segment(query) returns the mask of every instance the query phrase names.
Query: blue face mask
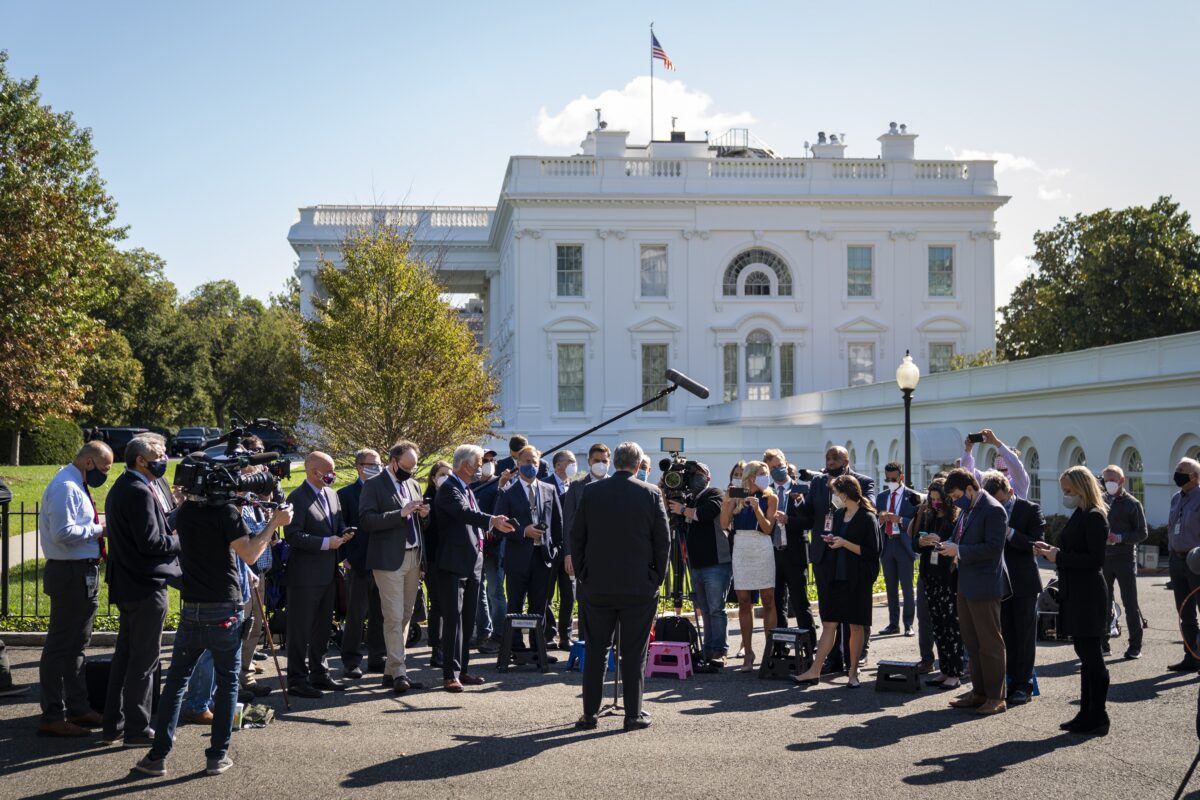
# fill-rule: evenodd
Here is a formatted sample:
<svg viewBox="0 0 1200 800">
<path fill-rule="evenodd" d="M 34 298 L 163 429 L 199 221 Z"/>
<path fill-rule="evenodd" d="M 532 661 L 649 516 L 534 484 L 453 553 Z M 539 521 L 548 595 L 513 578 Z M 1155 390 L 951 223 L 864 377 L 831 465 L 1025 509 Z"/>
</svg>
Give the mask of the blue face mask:
<svg viewBox="0 0 1200 800">
<path fill-rule="evenodd" d="M 169 461 L 165 458 L 149 463 L 147 466 L 148 471 L 156 478 L 161 478 L 165 475 Z"/>
<path fill-rule="evenodd" d="M 771 476 L 774 481 L 779 484 L 785 483 L 788 479 L 788 473 L 786 467 L 777 467 L 771 471 Z"/>
<path fill-rule="evenodd" d="M 639 469 L 636 474 L 637 479 L 643 481 L 647 480 L 648 474 L 646 470 Z"/>
<path fill-rule="evenodd" d="M 967 511 L 970 507 L 970 499 L 965 494 L 958 499 L 954 501 L 954 505 L 962 511 Z"/>
<path fill-rule="evenodd" d="M 537 476 L 537 468 L 533 465 L 522 465 L 519 469 L 520 474 L 524 477 L 531 480 Z"/>
</svg>

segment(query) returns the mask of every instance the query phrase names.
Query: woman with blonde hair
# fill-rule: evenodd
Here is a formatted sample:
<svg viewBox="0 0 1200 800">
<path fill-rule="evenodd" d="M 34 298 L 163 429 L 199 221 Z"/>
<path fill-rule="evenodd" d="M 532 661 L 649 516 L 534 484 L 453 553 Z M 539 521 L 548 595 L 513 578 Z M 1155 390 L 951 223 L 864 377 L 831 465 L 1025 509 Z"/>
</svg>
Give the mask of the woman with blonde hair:
<svg viewBox="0 0 1200 800">
<path fill-rule="evenodd" d="M 755 656 L 752 643 L 754 618 L 752 591 L 759 591 L 763 607 L 764 634 L 776 619 L 774 595 L 775 565 L 772 535 L 779 500 L 770 487 L 771 480 L 767 465 L 760 461 L 749 461 L 744 466 L 741 486 L 731 488 L 722 505 L 720 523 L 723 528 L 733 530 L 732 549 L 733 583 L 738 601 L 744 663 L 737 671 L 746 672 L 753 670 Z M 734 488 L 741 488 L 742 497 L 734 497 Z"/>
<path fill-rule="evenodd" d="M 1059 601 L 1058 628 L 1060 633 L 1070 635 L 1081 664 L 1081 704 L 1078 716 L 1059 727 L 1074 733 L 1103 736 L 1108 733 L 1110 723 L 1105 707 L 1110 678 L 1101 652 L 1104 638 L 1108 631 L 1110 605 L 1103 570 L 1108 532 L 1107 507 L 1096 479 L 1085 466 L 1073 466 L 1060 476 L 1063 506 L 1073 512 L 1060 535 L 1058 547 L 1041 542 L 1034 542 L 1035 552 L 1057 565 Z"/>
</svg>

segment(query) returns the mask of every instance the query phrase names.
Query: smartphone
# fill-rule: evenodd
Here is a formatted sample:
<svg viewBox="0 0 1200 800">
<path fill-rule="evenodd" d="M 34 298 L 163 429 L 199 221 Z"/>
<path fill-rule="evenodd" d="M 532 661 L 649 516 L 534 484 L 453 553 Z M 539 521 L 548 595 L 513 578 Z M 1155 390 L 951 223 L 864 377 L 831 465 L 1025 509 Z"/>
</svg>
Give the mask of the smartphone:
<svg viewBox="0 0 1200 800">
<path fill-rule="evenodd" d="M 533 526 L 535 529 L 545 532 L 548 528 L 545 522 L 540 522 Z"/>
<path fill-rule="evenodd" d="M 984 437 L 982 433 L 970 433 L 967 438 L 969 442 L 977 444 L 984 442 Z"/>
<path fill-rule="evenodd" d="M 748 496 L 747 491 L 741 487 L 730 487 L 728 491 L 728 497 L 735 499 L 743 499 Z"/>
<path fill-rule="evenodd" d="M 342 535 L 344 539 L 348 539 L 354 537 L 357 531 L 357 527 L 349 527 L 345 529 Z"/>
</svg>

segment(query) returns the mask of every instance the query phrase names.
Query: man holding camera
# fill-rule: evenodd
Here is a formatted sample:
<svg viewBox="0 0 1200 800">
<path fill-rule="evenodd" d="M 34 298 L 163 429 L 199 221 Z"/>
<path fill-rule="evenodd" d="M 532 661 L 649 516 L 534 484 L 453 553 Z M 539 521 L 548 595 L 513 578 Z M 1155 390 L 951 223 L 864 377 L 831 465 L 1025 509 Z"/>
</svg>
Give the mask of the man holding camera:
<svg viewBox="0 0 1200 800">
<path fill-rule="evenodd" d="M 732 579 L 731 550 L 727 532 L 720 526 L 720 513 L 724 496 L 720 490 L 710 485 L 711 473 L 707 465 L 697 462 L 688 491 L 687 503 L 672 498 L 667 504 L 670 514 L 682 517 L 695 607 L 702 617 L 705 663 L 695 667 L 695 671 L 715 673 L 724 667 L 727 650 L 727 620 L 725 605 Z"/>
<path fill-rule="evenodd" d="M 203 501 L 188 500 L 180 506 L 176 520 L 182 571 L 180 620 L 157 718 L 154 741 L 151 751 L 134 766 L 137 771 L 154 776 L 166 775 L 166 759 L 172 748 L 183 697 L 195 664 L 207 649 L 212 655 L 216 677 L 210 744 L 205 752 L 207 775 L 222 774 L 234 764 L 227 754 L 231 736 L 241 657 L 244 608 L 238 557 L 247 564 L 255 563 L 269 543 L 276 530 L 292 521 L 291 508 L 282 505 L 259 534 L 251 536 L 239 507 L 233 502 L 213 504 Z"/>
</svg>

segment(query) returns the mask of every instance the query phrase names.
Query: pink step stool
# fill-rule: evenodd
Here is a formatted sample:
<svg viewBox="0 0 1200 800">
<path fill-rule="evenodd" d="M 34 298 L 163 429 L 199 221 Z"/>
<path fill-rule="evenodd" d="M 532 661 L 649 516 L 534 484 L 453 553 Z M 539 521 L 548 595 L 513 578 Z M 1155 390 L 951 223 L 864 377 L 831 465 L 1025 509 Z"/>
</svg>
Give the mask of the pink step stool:
<svg viewBox="0 0 1200 800">
<path fill-rule="evenodd" d="M 689 644 L 678 642 L 654 641 L 650 643 L 648 653 L 645 677 L 650 677 L 657 673 L 675 674 L 680 679 L 686 679 L 694 676 Z"/>
</svg>

